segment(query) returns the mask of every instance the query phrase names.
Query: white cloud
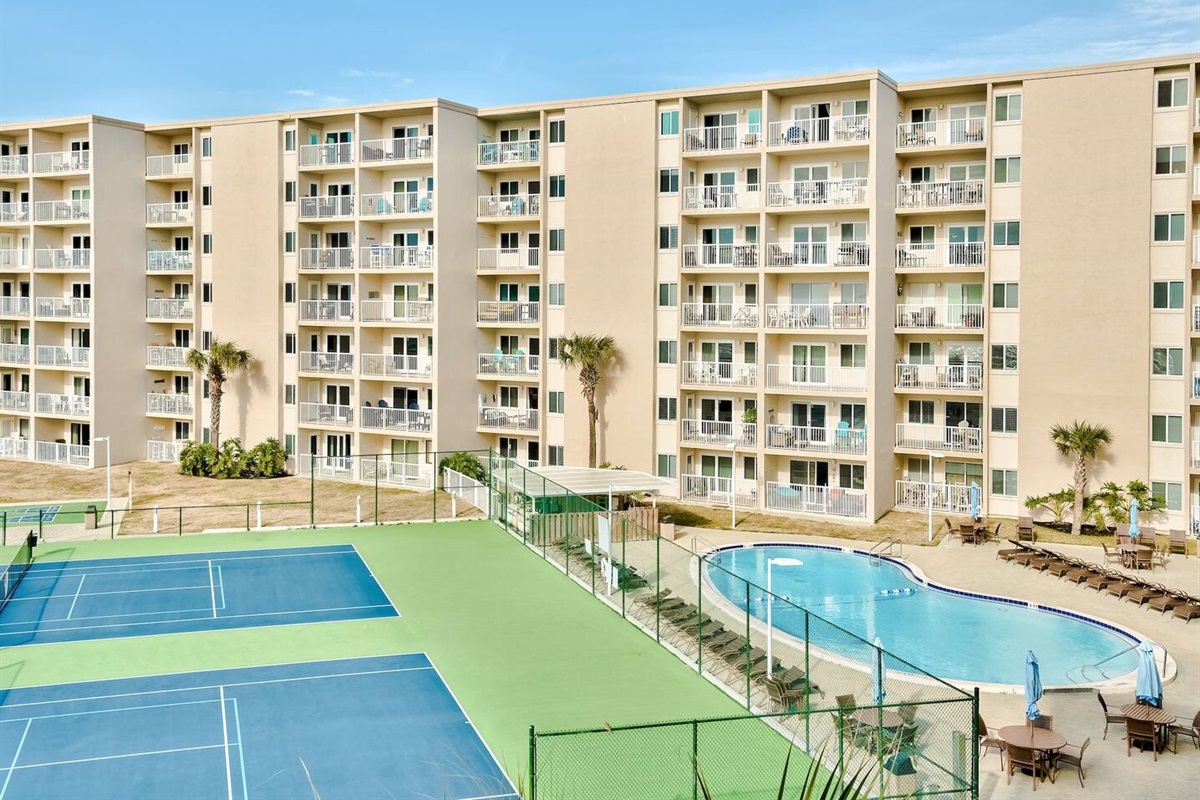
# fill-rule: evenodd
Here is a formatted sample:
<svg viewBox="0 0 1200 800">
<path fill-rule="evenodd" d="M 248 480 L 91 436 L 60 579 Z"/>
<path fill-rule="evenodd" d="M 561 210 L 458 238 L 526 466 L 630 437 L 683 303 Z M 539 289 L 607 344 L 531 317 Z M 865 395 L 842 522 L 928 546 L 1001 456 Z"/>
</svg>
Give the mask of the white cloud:
<svg viewBox="0 0 1200 800">
<path fill-rule="evenodd" d="M 392 78 L 396 77 L 396 72 L 385 71 L 350 69 L 345 69 L 340 72 L 341 77 L 354 78 Z"/>
<path fill-rule="evenodd" d="M 314 104 L 322 106 L 332 106 L 348 104 L 351 100 L 346 97 L 331 95 L 323 95 L 309 89 L 294 89 L 284 92 L 288 95 L 305 98 L 314 101 Z"/>
<path fill-rule="evenodd" d="M 286 94 L 304 97 L 316 97 L 317 93 L 308 89 L 294 89 L 285 91 Z"/>
</svg>

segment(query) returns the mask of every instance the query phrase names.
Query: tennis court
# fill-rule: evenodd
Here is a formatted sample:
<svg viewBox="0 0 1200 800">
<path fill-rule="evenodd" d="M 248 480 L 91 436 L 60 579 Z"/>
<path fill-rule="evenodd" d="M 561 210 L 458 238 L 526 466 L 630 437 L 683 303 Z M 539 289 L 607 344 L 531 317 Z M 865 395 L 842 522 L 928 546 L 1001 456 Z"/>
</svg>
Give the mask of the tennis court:
<svg viewBox="0 0 1200 800">
<path fill-rule="evenodd" d="M 237 800 L 371 798 L 515 799 L 517 794 L 426 654 L 412 654 L 231 669 L 10 690 L 0 711 L 0 798 L 59 798 L 198 797 Z"/>
<path fill-rule="evenodd" d="M 397 612 L 353 545 L 328 546 L 71 561 L 35 561 L 9 600 L 0 619 L 0 647 L 57 642 L 399 616 Z"/>
<path fill-rule="evenodd" d="M 43 525 L 50 525 L 58 523 L 82 523 L 84 514 L 89 506 L 95 506 L 100 513 L 104 512 L 106 504 L 103 499 L 95 501 L 79 501 L 73 502 L 0 506 L 0 512 L 5 516 L 8 526 L 29 525 L 37 527 L 40 518 Z"/>
</svg>

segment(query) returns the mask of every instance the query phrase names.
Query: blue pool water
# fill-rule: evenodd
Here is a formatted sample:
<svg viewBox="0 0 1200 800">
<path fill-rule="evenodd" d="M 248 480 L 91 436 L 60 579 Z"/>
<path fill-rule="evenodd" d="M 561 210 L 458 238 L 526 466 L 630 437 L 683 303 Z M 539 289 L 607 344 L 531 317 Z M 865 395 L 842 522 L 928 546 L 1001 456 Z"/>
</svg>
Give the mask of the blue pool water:
<svg viewBox="0 0 1200 800">
<path fill-rule="evenodd" d="M 970 683 L 1023 684 L 1026 651 L 1032 650 L 1039 659 L 1044 686 L 1067 685 L 1122 675 L 1137 669 L 1136 653 L 1119 654 L 1134 642 L 1098 625 L 1026 607 L 961 596 L 924 586 L 895 564 L 860 554 L 803 547 L 771 545 L 724 550 L 709 557 L 708 576 L 714 586 L 737 607 L 746 609 L 746 581 L 750 582 L 750 606 L 754 617 L 765 619 L 766 560 L 785 557 L 800 559 L 804 566 L 773 567 L 773 593 L 866 640 L 880 639 L 885 649 L 913 665 L 941 678 Z M 809 622 L 811 643 L 862 662 L 869 658 L 869 651 L 832 627 Z M 773 626 L 798 638 L 804 638 L 804 613 L 777 602 L 773 610 Z M 1116 655 L 1098 671 L 1094 667 L 1081 674 L 1081 666 L 1097 664 Z M 899 663 L 888 667 L 904 669 Z"/>
</svg>

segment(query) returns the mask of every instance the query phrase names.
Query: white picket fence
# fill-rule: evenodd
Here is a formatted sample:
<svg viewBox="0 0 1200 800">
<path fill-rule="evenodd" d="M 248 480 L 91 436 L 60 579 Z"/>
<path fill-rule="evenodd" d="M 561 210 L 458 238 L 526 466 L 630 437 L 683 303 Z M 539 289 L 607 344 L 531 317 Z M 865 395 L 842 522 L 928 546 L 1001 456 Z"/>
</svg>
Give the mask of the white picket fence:
<svg viewBox="0 0 1200 800">
<path fill-rule="evenodd" d="M 488 486 L 472 478 L 454 470 L 447 468 L 443 471 L 443 489 L 454 498 L 459 499 L 486 513 L 488 509 Z"/>
</svg>

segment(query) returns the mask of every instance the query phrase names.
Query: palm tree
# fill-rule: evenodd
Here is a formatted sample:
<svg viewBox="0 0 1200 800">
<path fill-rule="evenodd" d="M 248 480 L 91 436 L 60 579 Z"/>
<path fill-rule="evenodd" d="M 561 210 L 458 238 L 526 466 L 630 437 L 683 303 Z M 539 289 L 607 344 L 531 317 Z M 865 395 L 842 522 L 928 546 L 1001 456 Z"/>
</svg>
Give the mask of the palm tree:
<svg viewBox="0 0 1200 800">
<path fill-rule="evenodd" d="M 608 369 L 614 366 L 620 358 L 613 337 L 574 333 L 560 342 L 560 362 L 565 367 L 578 367 L 581 392 L 587 400 L 589 419 L 589 468 L 595 468 L 597 461 L 597 438 L 596 429 L 598 417 L 595 401 L 597 387 Z"/>
<path fill-rule="evenodd" d="M 1073 534 L 1080 535 L 1083 516 L 1084 498 L 1088 476 L 1088 462 L 1097 458 L 1103 446 L 1112 443 L 1112 432 L 1106 427 L 1076 420 L 1070 426 L 1058 425 L 1053 426 L 1050 432 L 1050 437 L 1059 454 L 1074 459 L 1073 480 L 1075 489 L 1072 529 Z"/>
<path fill-rule="evenodd" d="M 208 350 L 190 349 L 186 357 L 187 365 L 204 376 L 208 383 L 211 406 L 211 443 L 218 448 L 220 443 L 220 427 L 223 386 L 230 374 L 248 367 L 254 358 L 248 350 L 238 348 L 235 342 L 222 342 L 214 337 Z"/>
</svg>

